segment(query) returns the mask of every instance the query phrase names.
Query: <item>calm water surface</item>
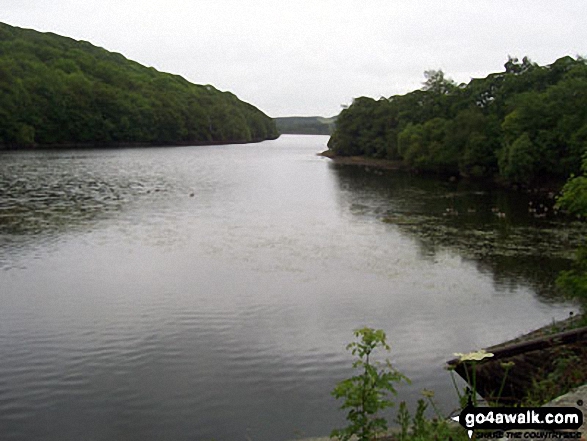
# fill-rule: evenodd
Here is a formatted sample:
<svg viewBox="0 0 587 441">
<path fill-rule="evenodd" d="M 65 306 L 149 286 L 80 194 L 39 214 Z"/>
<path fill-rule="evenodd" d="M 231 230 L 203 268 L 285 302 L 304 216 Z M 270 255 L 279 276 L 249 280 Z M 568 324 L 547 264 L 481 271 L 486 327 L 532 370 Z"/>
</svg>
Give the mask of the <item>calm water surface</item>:
<svg viewBox="0 0 587 441">
<path fill-rule="evenodd" d="M 335 165 L 314 154 L 325 149 L 327 136 L 284 136 L 277 140 L 258 144 L 204 147 L 1 153 L 0 158 L 0 440 L 283 440 L 327 434 L 345 420 L 329 393 L 337 381 L 349 375 L 351 359 L 344 348 L 354 329 L 365 325 L 386 329 L 392 348 L 390 358 L 414 383 L 400 389 L 400 398 L 414 404 L 422 388 L 433 389 L 443 410 L 456 408 L 456 395 L 442 363 L 454 354 L 487 346 L 568 315 L 574 306 L 556 298 L 551 287 L 557 271 L 567 266 L 583 226 L 551 217 L 536 219 L 528 213 L 528 202 L 549 204 L 549 200 L 397 173 Z M 496 209 L 506 213 L 506 219 L 496 217 Z"/>
</svg>

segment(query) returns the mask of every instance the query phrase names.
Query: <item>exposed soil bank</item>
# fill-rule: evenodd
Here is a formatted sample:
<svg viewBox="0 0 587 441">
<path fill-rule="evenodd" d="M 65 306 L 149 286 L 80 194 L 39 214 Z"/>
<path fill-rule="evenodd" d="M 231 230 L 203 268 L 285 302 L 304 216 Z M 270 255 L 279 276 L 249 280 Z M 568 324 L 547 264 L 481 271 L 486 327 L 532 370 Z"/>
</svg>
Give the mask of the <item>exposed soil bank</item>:
<svg viewBox="0 0 587 441">
<path fill-rule="evenodd" d="M 337 156 L 329 150 L 320 153 L 317 155 L 326 157 L 338 164 L 346 164 L 368 166 L 376 168 L 396 170 L 409 170 L 410 168 L 402 161 L 398 161 L 383 159 L 371 158 L 363 156 Z"/>
</svg>

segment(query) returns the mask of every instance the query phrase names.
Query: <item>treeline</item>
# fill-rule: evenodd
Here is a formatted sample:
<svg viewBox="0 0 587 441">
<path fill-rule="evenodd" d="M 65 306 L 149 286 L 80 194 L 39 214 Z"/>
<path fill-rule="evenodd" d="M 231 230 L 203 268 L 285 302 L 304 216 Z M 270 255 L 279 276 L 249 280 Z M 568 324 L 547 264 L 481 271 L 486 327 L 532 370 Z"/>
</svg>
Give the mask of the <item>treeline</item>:
<svg viewBox="0 0 587 441">
<path fill-rule="evenodd" d="M 277 117 L 279 118 L 274 118 L 278 131 L 283 134 L 303 134 L 326 135 L 330 135 L 333 131 L 336 117 L 329 118 L 317 117 Z"/>
<path fill-rule="evenodd" d="M 14 27 L 0 23 L 0 147 L 36 146 L 70 144 L 111 145 L 129 143 L 162 144 L 250 142 L 279 137 L 274 121 L 252 105 L 241 101 L 231 93 L 219 91 L 213 87 L 192 84 L 180 76 L 160 72 L 129 60 L 120 54 L 110 52 L 83 41 L 78 41 L 52 34 Z"/>
<path fill-rule="evenodd" d="M 364 97 L 358 98 L 337 117 L 336 129 L 328 143 L 329 149 L 337 155 L 346 156 L 359 155 L 403 161 L 415 169 L 480 177 L 497 177 L 510 182 L 525 184 L 535 184 L 543 179 L 566 178 L 571 173 L 577 173 L 587 146 L 587 62 L 582 58 L 562 57 L 551 65 L 540 66 L 525 58 L 521 61 L 510 57 L 505 65 L 505 71 L 459 85 L 446 78 L 442 71 L 427 71 L 423 88 L 404 95 L 376 100 Z"/>
</svg>

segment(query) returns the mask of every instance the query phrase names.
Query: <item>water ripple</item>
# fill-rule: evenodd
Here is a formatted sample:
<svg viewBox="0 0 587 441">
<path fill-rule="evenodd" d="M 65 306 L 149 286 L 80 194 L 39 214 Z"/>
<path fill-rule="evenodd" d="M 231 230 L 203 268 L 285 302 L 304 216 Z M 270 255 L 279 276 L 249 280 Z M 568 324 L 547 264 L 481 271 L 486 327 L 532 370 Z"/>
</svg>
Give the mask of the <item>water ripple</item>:
<svg viewBox="0 0 587 441">
<path fill-rule="evenodd" d="M 455 352 L 465 352 L 530 329 L 533 325 L 566 315 L 571 305 L 547 293 L 555 270 L 568 262 L 566 255 L 580 229 L 548 220 L 538 223 L 508 214 L 507 222 L 495 220 L 489 205 L 498 202 L 512 211 L 519 202 L 502 194 L 456 191 L 420 177 L 371 174 L 359 169 L 331 167 L 314 153 L 324 149 L 325 138 L 285 137 L 275 142 L 248 146 L 217 146 L 206 148 L 0 153 L 0 436 L 3 441 L 81 439 L 108 440 L 293 439 L 296 429 L 315 436 L 326 434 L 343 419 L 330 392 L 336 382 L 352 374 L 352 355 L 345 350 L 355 328 L 367 325 L 387 330 L 391 347 L 390 360 L 414 381 L 412 388 L 400 388 L 400 398 L 414 403 L 422 386 L 435 389 L 442 408 L 451 408 L 457 399 L 441 364 Z M 489 209 L 489 216 L 478 211 L 464 219 L 441 215 L 452 202 L 465 206 L 473 202 Z"/>
</svg>

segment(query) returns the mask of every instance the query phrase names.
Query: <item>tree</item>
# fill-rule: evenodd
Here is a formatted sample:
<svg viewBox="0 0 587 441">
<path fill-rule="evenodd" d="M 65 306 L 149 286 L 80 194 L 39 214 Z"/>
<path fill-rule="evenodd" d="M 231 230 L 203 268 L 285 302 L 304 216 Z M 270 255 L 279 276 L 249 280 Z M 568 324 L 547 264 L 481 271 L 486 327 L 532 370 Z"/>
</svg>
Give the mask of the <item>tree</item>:
<svg viewBox="0 0 587 441">
<path fill-rule="evenodd" d="M 424 136 L 424 129 L 422 125 L 409 123 L 398 136 L 398 151 L 401 157 L 405 160 L 408 165 L 415 166 L 421 165 L 425 160 L 427 153 Z"/>
<path fill-rule="evenodd" d="M 506 145 L 500 153 L 499 162 L 500 173 L 507 179 L 514 182 L 527 184 L 531 183 L 532 179 L 536 174 L 536 170 L 539 165 L 539 161 L 536 153 L 536 149 L 528 133 L 524 132 L 510 145 Z"/>
<path fill-rule="evenodd" d="M 518 58 L 514 57 L 508 56 L 508 60 L 505 64 L 506 73 L 510 73 L 515 75 L 519 75 L 529 71 L 533 68 L 538 66 L 530 60 L 527 56 L 523 57 L 523 58 L 521 63 Z"/>
<path fill-rule="evenodd" d="M 451 78 L 446 78 L 444 72 L 440 70 L 428 70 L 423 73 L 426 79 L 423 83 L 423 90 L 432 92 L 438 94 L 445 95 L 450 93 L 457 87 L 455 82 Z"/>
</svg>

